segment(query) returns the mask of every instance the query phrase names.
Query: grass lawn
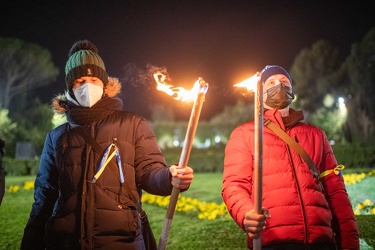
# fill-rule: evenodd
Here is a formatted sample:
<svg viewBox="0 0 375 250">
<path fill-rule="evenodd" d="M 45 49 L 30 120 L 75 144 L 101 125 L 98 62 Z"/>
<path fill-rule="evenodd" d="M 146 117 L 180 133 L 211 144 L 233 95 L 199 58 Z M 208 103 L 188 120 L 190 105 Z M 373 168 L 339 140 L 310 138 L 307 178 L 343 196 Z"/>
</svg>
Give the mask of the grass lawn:
<svg viewBox="0 0 375 250">
<path fill-rule="evenodd" d="M 199 220 L 195 214 L 175 212 L 168 240 L 167 250 L 180 249 L 246 249 L 246 239 L 245 235 L 231 219 Z M 19 186 L 20 190 L 16 192 L 6 192 L 2 205 L 0 207 L 0 250 L 14 250 L 19 249 L 24 227 L 27 222 L 33 200 L 33 190 L 25 190 L 22 188 L 25 181 L 33 181 L 34 177 L 28 176 L 24 177 L 6 177 L 6 186 L 15 185 Z M 221 194 L 221 173 L 212 173 L 206 174 L 201 173 L 196 174 L 192 185 L 189 190 L 181 194 L 186 197 L 190 197 L 202 201 L 214 202 L 219 204 L 222 203 Z M 366 178 L 358 184 L 349 185 L 347 188 L 352 202 L 361 202 L 365 199 L 375 200 L 375 176 Z M 357 216 L 361 237 L 361 250 L 370 250 L 374 249 L 375 243 L 375 230 L 370 231 L 375 221 L 375 216 L 367 216 Z M 159 241 L 160 234 L 164 221 L 166 210 L 167 209 L 144 203 L 143 207 L 147 212 L 157 241 Z"/>
</svg>

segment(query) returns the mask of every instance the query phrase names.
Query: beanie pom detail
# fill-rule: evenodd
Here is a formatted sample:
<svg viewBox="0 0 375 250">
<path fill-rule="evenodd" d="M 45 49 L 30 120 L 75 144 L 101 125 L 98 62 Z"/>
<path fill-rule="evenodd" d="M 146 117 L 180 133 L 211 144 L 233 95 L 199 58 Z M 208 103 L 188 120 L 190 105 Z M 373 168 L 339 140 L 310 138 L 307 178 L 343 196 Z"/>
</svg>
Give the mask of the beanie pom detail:
<svg viewBox="0 0 375 250">
<path fill-rule="evenodd" d="M 68 55 L 70 57 L 76 52 L 80 51 L 81 50 L 89 50 L 97 54 L 98 54 L 98 50 L 96 46 L 91 42 L 87 40 L 81 40 L 83 41 L 78 41 L 74 43 L 69 52 Z"/>
</svg>

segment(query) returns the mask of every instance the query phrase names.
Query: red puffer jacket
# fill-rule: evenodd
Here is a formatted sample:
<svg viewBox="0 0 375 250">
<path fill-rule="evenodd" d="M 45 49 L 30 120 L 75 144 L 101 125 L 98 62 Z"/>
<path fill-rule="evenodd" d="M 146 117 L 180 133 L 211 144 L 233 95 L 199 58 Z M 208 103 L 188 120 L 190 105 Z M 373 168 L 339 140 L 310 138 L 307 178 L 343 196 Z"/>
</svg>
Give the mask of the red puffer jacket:
<svg viewBox="0 0 375 250">
<path fill-rule="evenodd" d="M 269 209 L 271 216 L 267 221 L 266 227 L 262 234 L 262 246 L 286 243 L 313 244 L 318 243 L 332 243 L 336 241 L 340 249 L 359 249 L 359 240 L 357 227 L 350 202 L 347 194 L 342 176 L 331 173 L 321 179 L 324 189 L 324 194 L 310 171 L 309 167 L 295 151 L 288 147 L 286 143 L 265 126 L 263 141 L 263 191 L 262 206 Z M 243 222 L 246 212 L 254 208 L 253 185 L 254 151 L 254 121 L 238 126 L 233 132 L 226 146 L 225 155 L 222 195 L 230 213 L 237 224 L 243 229 Z M 286 132 L 304 148 L 315 164 L 320 172 L 332 169 L 337 166 L 337 162 L 324 132 L 319 128 L 300 122 Z M 270 120 L 286 130 L 278 110 L 267 110 L 264 115 L 264 119 Z M 248 247 L 252 248 L 252 240 L 248 239 Z"/>
</svg>

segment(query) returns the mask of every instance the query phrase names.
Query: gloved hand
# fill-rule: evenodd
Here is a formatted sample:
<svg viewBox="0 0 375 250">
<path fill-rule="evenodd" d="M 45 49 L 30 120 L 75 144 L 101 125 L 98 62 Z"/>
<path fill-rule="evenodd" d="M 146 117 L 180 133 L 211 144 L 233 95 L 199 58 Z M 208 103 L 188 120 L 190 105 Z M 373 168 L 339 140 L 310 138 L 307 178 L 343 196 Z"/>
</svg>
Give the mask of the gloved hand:
<svg viewBox="0 0 375 250">
<path fill-rule="evenodd" d="M 188 166 L 187 166 L 184 168 L 180 168 L 176 165 L 172 165 L 169 169 L 171 174 L 172 174 L 172 182 L 171 182 L 173 186 L 181 190 L 187 190 L 190 186 L 194 177 L 193 173 L 193 169 Z"/>
<path fill-rule="evenodd" d="M 266 219 L 271 218 L 271 216 L 268 209 L 267 208 L 263 208 L 262 210 L 262 214 L 259 214 L 255 213 L 254 209 L 250 210 L 251 211 L 246 212 L 245 217 L 243 222 L 244 228 L 248 235 L 251 239 L 257 238 L 264 229 L 266 225 Z"/>
</svg>

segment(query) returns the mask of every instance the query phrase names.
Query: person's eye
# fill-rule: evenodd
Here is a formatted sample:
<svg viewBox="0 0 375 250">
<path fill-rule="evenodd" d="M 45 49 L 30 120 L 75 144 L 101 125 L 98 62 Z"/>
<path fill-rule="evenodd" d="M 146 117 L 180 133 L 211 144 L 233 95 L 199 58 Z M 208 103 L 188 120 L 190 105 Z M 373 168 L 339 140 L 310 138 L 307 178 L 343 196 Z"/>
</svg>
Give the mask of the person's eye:
<svg viewBox="0 0 375 250">
<path fill-rule="evenodd" d="M 275 81 L 271 80 L 273 81 L 269 81 L 267 84 L 267 86 L 274 86 L 275 85 Z"/>
<path fill-rule="evenodd" d="M 286 80 L 283 80 L 282 83 L 284 86 L 291 86 L 290 81 Z"/>
</svg>

